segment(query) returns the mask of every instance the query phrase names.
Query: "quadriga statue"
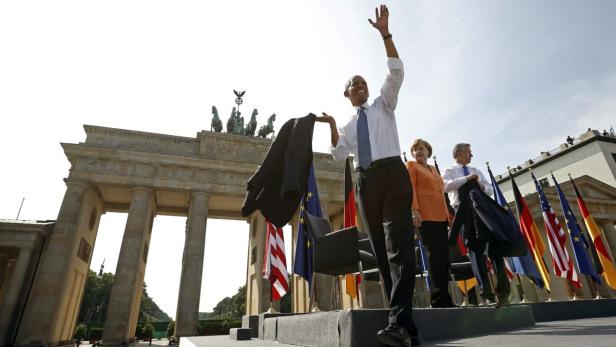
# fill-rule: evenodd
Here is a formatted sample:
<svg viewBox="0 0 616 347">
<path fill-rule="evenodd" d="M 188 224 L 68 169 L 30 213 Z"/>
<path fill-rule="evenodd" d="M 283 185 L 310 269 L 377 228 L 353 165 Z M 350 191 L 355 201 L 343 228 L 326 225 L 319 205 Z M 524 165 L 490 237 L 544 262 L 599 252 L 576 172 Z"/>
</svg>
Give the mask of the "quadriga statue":
<svg viewBox="0 0 616 347">
<path fill-rule="evenodd" d="M 228 120 L 226 126 L 226 132 L 229 133 L 234 133 L 237 121 L 236 119 L 237 117 L 236 113 L 236 109 L 237 108 L 233 107 L 230 118 Z"/>
<path fill-rule="evenodd" d="M 215 106 L 212 106 L 212 113 L 213 115 L 211 123 L 211 131 L 220 132 L 221 132 L 223 127 L 221 119 L 219 117 L 217 109 Z"/>
<path fill-rule="evenodd" d="M 258 110 L 255 108 L 252 113 L 251 118 L 246 127 L 244 133 L 247 136 L 254 136 L 256 130 L 257 124 L 256 117 L 258 114 Z"/>
<path fill-rule="evenodd" d="M 274 133 L 274 128 L 273 123 L 275 119 L 276 116 L 274 112 L 268 119 L 267 125 L 262 126 L 259 130 L 258 133 L 258 137 L 266 138 L 268 135 Z"/>
</svg>

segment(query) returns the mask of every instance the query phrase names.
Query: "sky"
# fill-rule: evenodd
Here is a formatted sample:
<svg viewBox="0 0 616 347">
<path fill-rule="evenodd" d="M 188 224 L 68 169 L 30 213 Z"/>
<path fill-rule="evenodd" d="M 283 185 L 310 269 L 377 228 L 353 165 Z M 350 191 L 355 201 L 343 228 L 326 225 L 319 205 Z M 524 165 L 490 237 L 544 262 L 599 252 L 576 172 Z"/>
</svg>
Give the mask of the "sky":
<svg viewBox="0 0 616 347">
<path fill-rule="evenodd" d="M 277 129 L 289 118 L 327 111 L 342 126 L 354 112 L 342 93 L 347 78 L 358 73 L 366 78 L 372 97 L 376 97 L 385 76 L 385 52 L 379 33 L 367 23 L 379 3 L 371 1 L 104 1 L 0 1 L 0 146 L 3 162 L 0 183 L 0 218 L 15 218 L 22 199 L 26 199 L 19 219 L 56 219 L 65 190 L 64 179 L 70 167 L 59 144 L 85 142 L 84 124 L 192 137 L 210 127 L 212 105 L 217 107 L 225 123 L 234 105 L 233 89 L 246 91 L 242 108 L 245 115 L 257 107 L 259 127 L 275 112 Z M 429 140 L 441 166 L 452 164 L 451 149 L 458 142 L 472 143 L 474 164 L 483 170 L 489 160 L 495 175 L 562 144 L 568 135 L 576 137 L 589 128 L 602 130 L 616 125 L 616 47 L 614 43 L 616 2 L 607 0 L 585 1 L 552 0 L 534 1 L 456 1 L 403 0 L 386 2 L 390 10 L 390 30 L 405 67 L 405 78 L 396 111 L 401 150 L 406 152 L 414 138 Z M 245 283 L 248 234 L 248 224 L 241 221 L 208 220 L 200 311 L 210 311 L 220 299 L 232 295 Z M 175 317 L 186 218 L 158 216 L 155 221 L 145 277 L 149 294 L 169 316 Z M 90 267 L 97 272 L 104 258 L 106 271 L 114 272 L 127 214 L 107 213 L 102 218 Z M 314 133 L 313 150 L 326 153 L 329 146 L 329 128 L 317 123 Z"/>
</svg>

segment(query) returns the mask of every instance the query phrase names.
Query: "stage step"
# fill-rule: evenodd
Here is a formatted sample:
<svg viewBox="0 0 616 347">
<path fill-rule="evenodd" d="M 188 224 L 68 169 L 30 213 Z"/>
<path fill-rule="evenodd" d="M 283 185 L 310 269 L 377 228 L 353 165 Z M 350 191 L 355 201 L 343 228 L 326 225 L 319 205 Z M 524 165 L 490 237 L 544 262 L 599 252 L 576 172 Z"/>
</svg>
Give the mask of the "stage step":
<svg viewBox="0 0 616 347">
<path fill-rule="evenodd" d="M 251 340 L 251 329 L 247 328 L 233 328 L 231 329 L 230 330 L 230 339 L 236 341 Z"/>
<path fill-rule="evenodd" d="M 612 298 L 602 298 L 600 299 L 590 299 L 562 301 L 555 301 L 523 304 L 531 307 L 536 322 L 555 321 L 576 319 L 593 318 L 616 316 L 616 299 Z"/>
<path fill-rule="evenodd" d="M 376 340 L 376 332 L 387 325 L 389 310 L 377 309 L 349 309 L 347 310 L 265 318 L 263 328 L 263 339 L 282 343 L 305 346 L 334 347 L 347 346 L 352 347 L 381 346 Z M 414 318 L 423 341 L 427 341 L 456 338 L 478 335 L 527 327 L 535 325 L 531 307 L 527 305 L 512 305 L 503 307 L 484 307 L 437 309 L 414 309 Z"/>
</svg>

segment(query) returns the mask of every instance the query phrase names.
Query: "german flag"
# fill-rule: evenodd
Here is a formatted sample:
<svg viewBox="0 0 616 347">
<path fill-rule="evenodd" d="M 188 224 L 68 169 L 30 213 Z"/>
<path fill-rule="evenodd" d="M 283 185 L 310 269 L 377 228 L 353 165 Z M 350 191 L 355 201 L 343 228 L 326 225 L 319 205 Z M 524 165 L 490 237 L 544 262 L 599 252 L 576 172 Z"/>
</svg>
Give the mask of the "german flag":
<svg viewBox="0 0 616 347">
<path fill-rule="evenodd" d="M 571 182 L 575 190 L 578 205 L 588 231 L 592 238 L 594 246 L 595 246 L 599 260 L 603 268 L 602 274 L 608 284 L 612 289 L 616 289 L 616 270 L 614 263 L 611 259 L 606 247 L 601 236 L 601 231 L 595 222 L 592 216 L 589 212 L 579 191 L 572 178 L 570 177 Z"/>
<path fill-rule="evenodd" d="M 356 216 L 357 215 L 355 201 L 355 197 L 352 178 L 350 162 L 350 158 L 347 158 L 346 162 L 345 173 L 345 193 L 344 216 L 344 222 L 343 227 L 346 228 L 358 225 L 356 224 Z"/>
<path fill-rule="evenodd" d="M 350 158 L 347 157 L 345 169 L 345 187 L 344 218 L 343 227 L 346 228 L 352 227 L 358 225 L 356 220 L 357 214 L 355 200 L 351 170 Z M 361 279 L 360 275 L 355 276 L 352 274 L 347 274 L 345 277 L 345 281 L 346 293 L 352 298 L 357 298 L 357 285 L 360 283 Z"/>
<path fill-rule="evenodd" d="M 529 250 L 531 250 L 534 259 L 543 280 L 546 289 L 550 292 L 550 288 L 548 271 L 542 256 L 546 250 L 546 246 L 541 237 L 538 230 L 531 213 L 525 200 L 522 196 L 516 183 L 512 176 L 510 175 L 512 187 L 515 199 L 520 228 L 527 243 Z"/>
</svg>

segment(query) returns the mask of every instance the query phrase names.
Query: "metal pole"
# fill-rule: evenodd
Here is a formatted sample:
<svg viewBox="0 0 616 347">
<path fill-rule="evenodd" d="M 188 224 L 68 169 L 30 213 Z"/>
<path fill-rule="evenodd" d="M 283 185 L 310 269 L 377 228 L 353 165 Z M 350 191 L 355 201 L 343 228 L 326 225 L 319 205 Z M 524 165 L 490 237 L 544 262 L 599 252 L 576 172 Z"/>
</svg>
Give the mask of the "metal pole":
<svg viewBox="0 0 616 347">
<path fill-rule="evenodd" d="M 22 198 L 22 201 L 20 205 L 16 219 L 17 221 L 19 218 L 19 216 L 23 206 L 24 200 L 25 202 L 25 198 L 26 197 Z"/>
<path fill-rule="evenodd" d="M 525 303 L 525 293 L 524 293 L 522 281 L 520 276 L 517 272 L 516 274 L 519 285 L 518 289 L 519 291 L 520 297 L 520 301 L 521 303 Z"/>
</svg>

